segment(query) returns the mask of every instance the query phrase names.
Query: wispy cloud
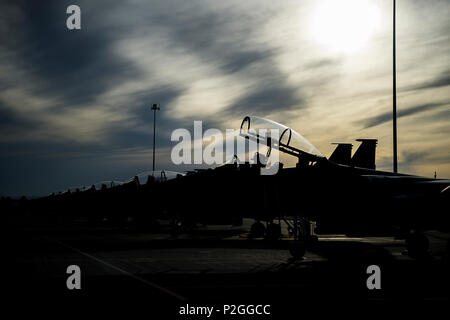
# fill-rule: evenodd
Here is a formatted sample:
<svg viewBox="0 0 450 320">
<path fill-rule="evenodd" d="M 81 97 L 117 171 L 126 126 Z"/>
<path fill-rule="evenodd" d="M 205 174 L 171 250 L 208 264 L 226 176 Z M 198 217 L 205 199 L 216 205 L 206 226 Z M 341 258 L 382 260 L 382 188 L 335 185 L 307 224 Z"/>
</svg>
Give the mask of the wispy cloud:
<svg viewBox="0 0 450 320">
<path fill-rule="evenodd" d="M 311 17 L 319 0 L 297 1 L 228 0 L 220 2 L 207 0 L 129 1 L 76 1 L 82 10 L 82 30 L 74 32 L 65 28 L 66 8 L 73 1 L 66 0 L 38 2 L 18 0 L 0 2 L 0 171 L 0 191 L 18 193 L 33 190 L 46 178 L 45 186 L 75 185 L 81 177 L 111 176 L 113 171 L 122 177 L 144 168 L 148 149 L 151 145 L 153 116 L 148 107 L 153 103 L 161 103 L 158 113 L 158 164 L 173 168 L 167 151 L 173 144 L 170 140 L 171 130 L 182 127 L 191 128 L 193 120 L 203 120 L 205 129 L 211 127 L 224 128 L 238 126 L 242 116 L 250 114 L 268 117 L 287 124 L 307 135 L 322 150 L 328 150 L 330 140 L 351 140 L 358 136 L 380 137 L 379 159 L 390 159 L 390 139 L 383 127 L 391 118 L 388 105 L 391 95 L 391 55 L 387 53 L 391 44 L 391 1 L 373 1 L 386 21 L 361 50 L 350 53 L 338 53 L 316 42 L 311 36 Z M 448 140 L 441 130 L 450 123 L 449 90 L 448 30 L 450 23 L 444 9 L 449 7 L 447 1 L 435 0 L 425 5 L 418 1 L 402 3 L 399 12 L 398 71 L 400 108 L 397 115 L 406 121 L 401 125 L 409 152 L 421 154 L 423 149 L 412 132 L 435 139 L 432 146 L 440 150 L 448 149 Z M 430 158 L 405 156 L 405 166 L 418 173 Z M 36 183 L 26 183 L 32 175 Z"/>
<path fill-rule="evenodd" d="M 398 118 L 410 116 L 418 113 L 427 112 L 431 112 L 436 111 L 436 109 L 450 105 L 450 101 L 442 103 L 432 103 L 411 107 L 407 109 L 397 111 L 397 116 Z M 363 125 L 364 128 L 370 128 L 384 123 L 392 120 L 392 116 L 393 118 L 392 112 L 386 112 L 379 115 L 366 119 L 357 122 L 357 124 Z"/>
<path fill-rule="evenodd" d="M 402 89 L 401 91 L 422 90 L 438 88 L 449 86 L 450 86 L 450 70 L 447 71 L 440 74 L 434 79 L 425 82 L 420 84 L 412 85 L 408 87 Z"/>
</svg>

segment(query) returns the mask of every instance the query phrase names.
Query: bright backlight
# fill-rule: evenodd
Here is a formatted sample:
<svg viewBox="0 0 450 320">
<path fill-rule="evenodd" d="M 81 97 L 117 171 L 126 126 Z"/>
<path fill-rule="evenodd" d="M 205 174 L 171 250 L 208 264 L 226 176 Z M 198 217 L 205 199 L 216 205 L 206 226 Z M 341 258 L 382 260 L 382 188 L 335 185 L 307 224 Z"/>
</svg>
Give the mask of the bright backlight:
<svg viewBox="0 0 450 320">
<path fill-rule="evenodd" d="M 312 30 L 313 36 L 316 41 L 332 50 L 342 52 L 352 52 L 361 48 L 370 38 L 378 28 L 380 19 L 378 8 L 368 1 L 364 0 L 325 0 L 318 3 L 313 16 L 312 25 Z"/>
</svg>

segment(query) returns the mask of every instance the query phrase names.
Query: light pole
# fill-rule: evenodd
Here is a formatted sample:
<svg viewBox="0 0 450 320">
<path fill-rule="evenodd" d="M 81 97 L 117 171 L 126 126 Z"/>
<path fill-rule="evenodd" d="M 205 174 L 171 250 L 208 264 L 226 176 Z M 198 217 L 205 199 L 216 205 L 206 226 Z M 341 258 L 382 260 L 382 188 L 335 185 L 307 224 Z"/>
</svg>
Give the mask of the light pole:
<svg viewBox="0 0 450 320">
<path fill-rule="evenodd" d="M 396 99 L 396 0 L 393 0 L 393 170 L 396 174 L 398 169 L 397 164 L 397 130 Z"/>
<path fill-rule="evenodd" d="M 154 177 L 155 165 L 155 153 L 156 135 L 156 110 L 160 110 L 160 108 L 158 104 L 153 104 L 151 108 L 154 112 L 154 118 L 153 143 L 153 159 L 152 174 Z"/>
</svg>

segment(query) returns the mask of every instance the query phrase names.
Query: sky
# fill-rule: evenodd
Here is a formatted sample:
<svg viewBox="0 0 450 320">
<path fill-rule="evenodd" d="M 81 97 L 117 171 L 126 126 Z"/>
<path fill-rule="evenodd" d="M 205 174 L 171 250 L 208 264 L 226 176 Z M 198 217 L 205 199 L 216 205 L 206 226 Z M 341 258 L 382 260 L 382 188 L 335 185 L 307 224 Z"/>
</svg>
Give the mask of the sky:
<svg viewBox="0 0 450 320">
<path fill-rule="evenodd" d="M 171 134 L 177 127 L 192 130 L 194 120 L 203 120 L 203 128 L 238 128 L 245 115 L 265 117 L 286 125 L 302 134 L 327 157 L 333 150 L 332 142 L 352 142 L 356 151 L 356 138 L 378 138 L 377 169 L 392 171 L 392 0 L 258 0 L 234 1 L 180 0 L 60 1 L 2 1 L 0 7 L 0 195 L 42 195 L 104 180 L 126 180 L 138 173 L 152 168 L 153 114 L 150 108 L 153 103 L 161 104 L 157 116 L 157 169 L 184 171 L 186 167 L 173 165 L 169 155 L 175 143 L 170 140 Z M 446 0 L 397 0 L 397 88 L 399 172 L 427 176 L 450 178 L 450 3 Z M 76 3 L 81 9 L 81 30 L 68 30 L 66 7 Z"/>
</svg>

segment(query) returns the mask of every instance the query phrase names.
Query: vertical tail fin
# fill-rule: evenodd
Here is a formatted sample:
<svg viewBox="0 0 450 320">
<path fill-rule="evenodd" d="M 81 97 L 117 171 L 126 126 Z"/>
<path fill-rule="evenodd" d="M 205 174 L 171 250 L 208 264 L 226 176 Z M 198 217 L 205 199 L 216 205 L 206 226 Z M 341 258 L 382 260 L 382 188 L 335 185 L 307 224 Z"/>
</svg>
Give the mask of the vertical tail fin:
<svg viewBox="0 0 450 320">
<path fill-rule="evenodd" d="M 351 156 L 352 146 L 354 145 L 347 143 L 334 143 L 332 144 L 337 144 L 337 146 L 333 153 L 331 155 L 329 159 L 331 161 L 338 164 L 346 165 L 350 166 L 351 164 Z"/>
<path fill-rule="evenodd" d="M 356 167 L 371 169 L 376 169 L 375 160 L 377 139 L 357 139 L 356 141 L 362 142 L 361 144 L 351 159 L 351 164 Z"/>
</svg>

